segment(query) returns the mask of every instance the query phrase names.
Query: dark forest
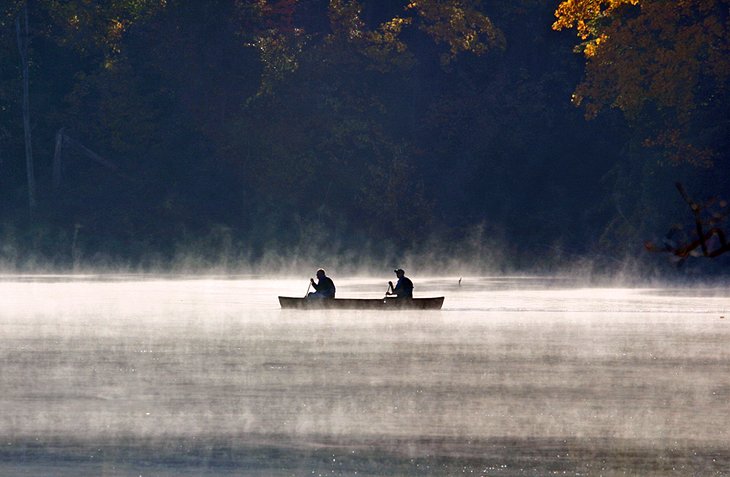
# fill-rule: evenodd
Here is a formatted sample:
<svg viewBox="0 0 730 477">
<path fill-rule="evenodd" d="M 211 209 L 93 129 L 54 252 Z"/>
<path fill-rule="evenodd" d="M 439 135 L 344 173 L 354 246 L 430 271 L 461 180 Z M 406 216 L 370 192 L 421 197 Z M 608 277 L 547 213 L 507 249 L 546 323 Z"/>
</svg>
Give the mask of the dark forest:
<svg viewBox="0 0 730 477">
<path fill-rule="evenodd" d="M 167 270 L 179 265 L 235 270 L 274 262 L 284 266 L 309 261 L 320 265 L 417 264 L 444 271 L 555 272 L 586 263 L 596 271 L 639 270 L 663 274 L 714 274 L 727 272 L 730 114 L 730 1 L 724 0 L 669 2 L 662 0 L 420 0 L 408 1 L 328 0 L 109 0 L 105 1 L 5 0 L 0 9 L 0 264 L 1 270 L 96 269 Z"/>
</svg>

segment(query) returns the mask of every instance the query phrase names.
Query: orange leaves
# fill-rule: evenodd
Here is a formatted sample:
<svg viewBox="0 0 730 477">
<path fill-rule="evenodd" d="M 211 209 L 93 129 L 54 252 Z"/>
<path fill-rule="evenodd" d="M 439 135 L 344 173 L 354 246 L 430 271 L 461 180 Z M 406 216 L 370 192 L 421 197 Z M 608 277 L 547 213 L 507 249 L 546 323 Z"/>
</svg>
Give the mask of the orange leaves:
<svg viewBox="0 0 730 477">
<path fill-rule="evenodd" d="M 600 35 L 597 31 L 596 23 L 601 19 L 609 16 L 617 9 L 624 5 L 637 5 L 640 0 L 564 0 L 558 7 L 555 13 L 557 20 L 553 23 L 552 28 L 558 30 L 575 27 L 580 38 L 584 40 Z"/>
<path fill-rule="evenodd" d="M 609 36 L 604 27 L 606 20 L 611 18 L 615 11 L 625 5 L 638 5 L 640 0 L 563 0 L 555 12 L 556 20 L 551 27 L 555 30 L 569 29 L 575 27 L 579 38 L 584 41 L 582 48 L 586 57 L 591 57 L 596 55 L 601 44 L 605 44 Z"/>
<path fill-rule="evenodd" d="M 598 51 L 600 45 L 604 43 L 608 40 L 608 35 L 602 34 L 585 45 L 584 53 L 586 57 L 592 57 L 596 55 Z"/>
<path fill-rule="evenodd" d="M 587 118 L 593 117 L 605 108 L 620 108 L 632 122 L 651 109 L 651 122 L 664 124 L 646 145 L 663 148 L 675 163 L 682 156 L 684 161 L 700 165 L 709 163 L 714 155 L 708 148 L 694 145 L 688 138 L 703 126 L 698 118 L 707 111 L 726 108 L 718 98 L 725 97 L 730 70 L 730 42 L 727 37 L 730 24 L 727 20 L 728 0 L 566 0 L 561 3 L 555 13 L 557 20 L 553 25 L 553 29 L 575 28 L 583 42 L 580 48 L 586 58 L 585 79 L 576 89 L 573 100 L 575 104 L 584 106 Z"/>
</svg>

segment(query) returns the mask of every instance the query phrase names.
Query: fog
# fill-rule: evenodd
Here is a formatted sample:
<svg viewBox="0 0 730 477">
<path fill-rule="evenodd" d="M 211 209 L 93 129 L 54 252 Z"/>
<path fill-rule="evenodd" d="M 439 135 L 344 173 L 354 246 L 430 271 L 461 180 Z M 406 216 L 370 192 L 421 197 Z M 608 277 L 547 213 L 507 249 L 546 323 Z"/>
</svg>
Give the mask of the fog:
<svg viewBox="0 0 730 477">
<path fill-rule="evenodd" d="M 443 310 L 422 312 L 300 311 L 278 309 L 277 295 L 304 296 L 308 277 L 272 279 L 256 277 L 184 277 L 9 275 L 0 278 L 0 409 L 0 475 L 549 475 L 730 475 L 730 371 L 730 295 L 727 288 L 669 287 L 580 288 L 573 279 L 522 277 L 413 277 L 417 296 L 446 296 Z M 390 277 L 337 279 L 338 297 L 382 297 Z"/>
</svg>

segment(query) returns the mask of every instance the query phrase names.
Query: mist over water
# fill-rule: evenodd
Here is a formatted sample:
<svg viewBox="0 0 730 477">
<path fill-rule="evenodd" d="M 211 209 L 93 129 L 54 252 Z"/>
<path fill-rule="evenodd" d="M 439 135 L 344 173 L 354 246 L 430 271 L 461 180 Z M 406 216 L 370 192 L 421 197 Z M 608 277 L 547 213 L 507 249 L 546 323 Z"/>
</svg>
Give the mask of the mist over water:
<svg viewBox="0 0 730 477">
<path fill-rule="evenodd" d="M 522 277 L 415 278 L 417 296 L 446 296 L 443 310 L 426 312 L 300 311 L 278 309 L 277 295 L 304 296 L 308 277 L 269 280 L 253 277 L 204 278 L 149 278 L 130 276 L 6 276 L 0 279 L 0 475 L 552 475 L 730 475 L 730 346 L 730 294 L 726 288 L 577 288 L 570 280 Z M 388 277 L 337 280 L 338 297 L 383 297 Z"/>
</svg>

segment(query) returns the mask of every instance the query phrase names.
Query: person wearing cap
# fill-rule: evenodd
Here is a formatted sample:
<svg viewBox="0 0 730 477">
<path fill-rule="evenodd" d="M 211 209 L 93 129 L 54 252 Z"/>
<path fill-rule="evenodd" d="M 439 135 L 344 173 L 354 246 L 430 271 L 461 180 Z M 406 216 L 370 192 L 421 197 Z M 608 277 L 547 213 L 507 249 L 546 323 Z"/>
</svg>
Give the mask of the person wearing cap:
<svg viewBox="0 0 730 477">
<path fill-rule="evenodd" d="M 331 278 L 327 277 L 324 269 L 317 269 L 316 276 L 318 281 L 315 283 L 314 279 L 310 277 L 310 282 L 316 291 L 308 294 L 307 298 L 324 299 L 335 299 L 336 288 Z"/>
<path fill-rule="evenodd" d="M 399 299 L 413 299 L 413 290 L 414 286 L 411 280 L 405 276 L 404 270 L 399 268 L 394 270 L 395 274 L 399 278 L 394 288 L 393 283 L 389 281 L 389 290 L 385 295 L 395 295 Z"/>
</svg>

